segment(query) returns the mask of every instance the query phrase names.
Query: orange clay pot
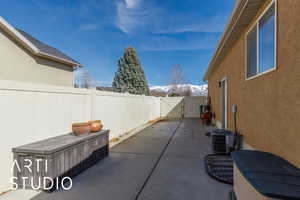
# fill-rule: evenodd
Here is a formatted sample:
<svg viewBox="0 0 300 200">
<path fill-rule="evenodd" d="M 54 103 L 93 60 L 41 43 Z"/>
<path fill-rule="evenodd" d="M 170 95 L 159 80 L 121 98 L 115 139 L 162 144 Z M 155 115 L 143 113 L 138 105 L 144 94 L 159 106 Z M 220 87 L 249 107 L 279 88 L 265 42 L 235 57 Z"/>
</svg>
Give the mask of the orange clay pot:
<svg viewBox="0 0 300 200">
<path fill-rule="evenodd" d="M 72 126 L 73 133 L 76 135 L 82 135 L 86 134 L 90 132 L 90 127 L 89 123 L 73 123 Z"/>
<path fill-rule="evenodd" d="M 93 132 L 97 132 L 102 130 L 103 126 L 101 120 L 90 120 L 92 121 L 88 121 L 90 127 L 90 131 Z"/>
</svg>

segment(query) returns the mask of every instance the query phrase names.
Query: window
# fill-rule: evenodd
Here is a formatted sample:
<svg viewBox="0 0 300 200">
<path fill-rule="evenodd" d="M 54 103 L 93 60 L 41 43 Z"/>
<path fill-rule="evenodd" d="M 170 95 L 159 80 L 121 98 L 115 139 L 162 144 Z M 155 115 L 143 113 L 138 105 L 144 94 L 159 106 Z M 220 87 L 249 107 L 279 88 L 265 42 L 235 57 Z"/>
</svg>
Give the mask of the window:
<svg viewBox="0 0 300 200">
<path fill-rule="evenodd" d="M 247 77 L 251 77 L 257 74 L 257 31 L 256 26 L 249 34 L 247 40 L 247 50 L 248 54 L 247 69 Z"/>
<path fill-rule="evenodd" d="M 257 23 L 254 26 L 249 32 L 246 37 L 247 53 L 247 71 L 246 75 L 248 79 L 249 78 L 259 75 L 276 68 L 276 16 L 275 18 L 276 13 L 275 8 L 276 8 L 275 3 L 272 3 L 270 7 L 266 11 L 259 19 Z"/>
</svg>

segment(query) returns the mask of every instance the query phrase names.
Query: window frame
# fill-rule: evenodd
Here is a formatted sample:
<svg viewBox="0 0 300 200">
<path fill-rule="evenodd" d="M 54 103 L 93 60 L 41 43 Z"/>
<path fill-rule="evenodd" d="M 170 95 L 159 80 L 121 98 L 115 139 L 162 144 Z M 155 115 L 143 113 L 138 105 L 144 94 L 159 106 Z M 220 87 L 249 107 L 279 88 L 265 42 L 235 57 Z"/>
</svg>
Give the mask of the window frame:
<svg viewBox="0 0 300 200">
<path fill-rule="evenodd" d="M 248 31 L 246 32 L 245 41 L 245 50 L 246 54 L 245 59 L 245 81 L 250 80 L 268 73 L 273 71 L 277 69 L 277 0 L 272 0 L 262 13 L 255 21 L 250 27 Z M 259 63 L 260 55 L 260 49 L 259 45 L 260 37 L 259 39 L 260 34 L 259 27 L 260 21 L 265 15 L 274 4 L 275 10 L 274 16 L 275 18 L 275 28 L 274 35 L 275 33 L 274 40 L 275 44 L 274 45 L 274 66 L 270 69 L 267 70 L 263 72 L 260 72 L 259 68 L 260 62 Z M 257 74 L 250 77 L 248 77 L 248 36 L 254 29 L 255 27 L 256 29 L 257 39 L 256 43 L 257 49 L 257 57 L 256 55 L 257 63 Z"/>
</svg>

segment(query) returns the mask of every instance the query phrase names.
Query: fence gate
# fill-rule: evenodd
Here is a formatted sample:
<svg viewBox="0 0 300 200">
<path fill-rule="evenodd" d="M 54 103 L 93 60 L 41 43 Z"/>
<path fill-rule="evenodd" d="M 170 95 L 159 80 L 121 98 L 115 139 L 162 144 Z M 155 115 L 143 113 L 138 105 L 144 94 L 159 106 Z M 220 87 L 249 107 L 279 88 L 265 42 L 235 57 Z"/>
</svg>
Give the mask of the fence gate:
<svg viewBox="0 0 300 200">
<path fill-rule="evenodd" d="M 162 98 L 161 99 L 161 116 L 163 117 L 172 119 L 173 118 L 182 118 L 183 116 L 183 97 L 164 97 Z"/>
<path fill-rule="evenodd" d="M 202 105 L 205 104 L 206 100 L 206 96 L 200 96 L 198 97 L 165 97 L 161 98 L 161 115 L 162 117 L 171 118 L 199 118 L 200 116 L 200 112 L 199 108 L 201 104 Z"/>
<path fill-rule="evenodd" d="M 199 110 L 200 105 L 202 105 L 206 103 L 206 97 L 204 96 L 199 96 L 197 97 L 185 97 L 183 103 L 184 106 L 183 113 L 184 118 L 199 118 L 200 116 L 200 108 Z"/>
</svg>

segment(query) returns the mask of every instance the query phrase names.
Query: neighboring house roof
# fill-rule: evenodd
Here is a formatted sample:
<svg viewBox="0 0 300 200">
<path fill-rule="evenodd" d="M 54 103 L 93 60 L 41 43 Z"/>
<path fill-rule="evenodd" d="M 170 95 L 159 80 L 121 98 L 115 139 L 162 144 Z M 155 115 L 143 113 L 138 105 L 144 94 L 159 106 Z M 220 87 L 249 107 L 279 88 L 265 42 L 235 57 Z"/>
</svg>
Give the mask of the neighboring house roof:
<svg viewBox="0 0 300 200">
<path fill-rule="evenodd" d="M 97 90 L 104 91 L 113 92 L 113 87 L 99 86 L 96 87 Z"/>
<path fill-rule="evenodd" d="M 1 28 L 24 46 L 31 52 L 35 55 L 45 58 L 49 59 L 66 64 L 72 67 L 82 66 L 81 64 L 63 53 L 57 49 L 46 44 L 42 42 L 25 32 L 19 29 L 17 29 L 8 23 L 5 19 L 0 16 L 0 28 Z"/>
<path fill-rule="evenodd" d="M 237 2 L 228 24 L 226 27 L 221 39 L 217 47 L 213 57 L 205 74 L 204 80 L 208 80 L 208 78 L 213 71 L 213 69 L 219 65 L 221 61 L 227 53 L 234 45 L 236 41 L 240 38 L 242 34 L 257 14 L 262 5 L 268 1 L 266 0 L 237 0 Z"/>
</svg>

